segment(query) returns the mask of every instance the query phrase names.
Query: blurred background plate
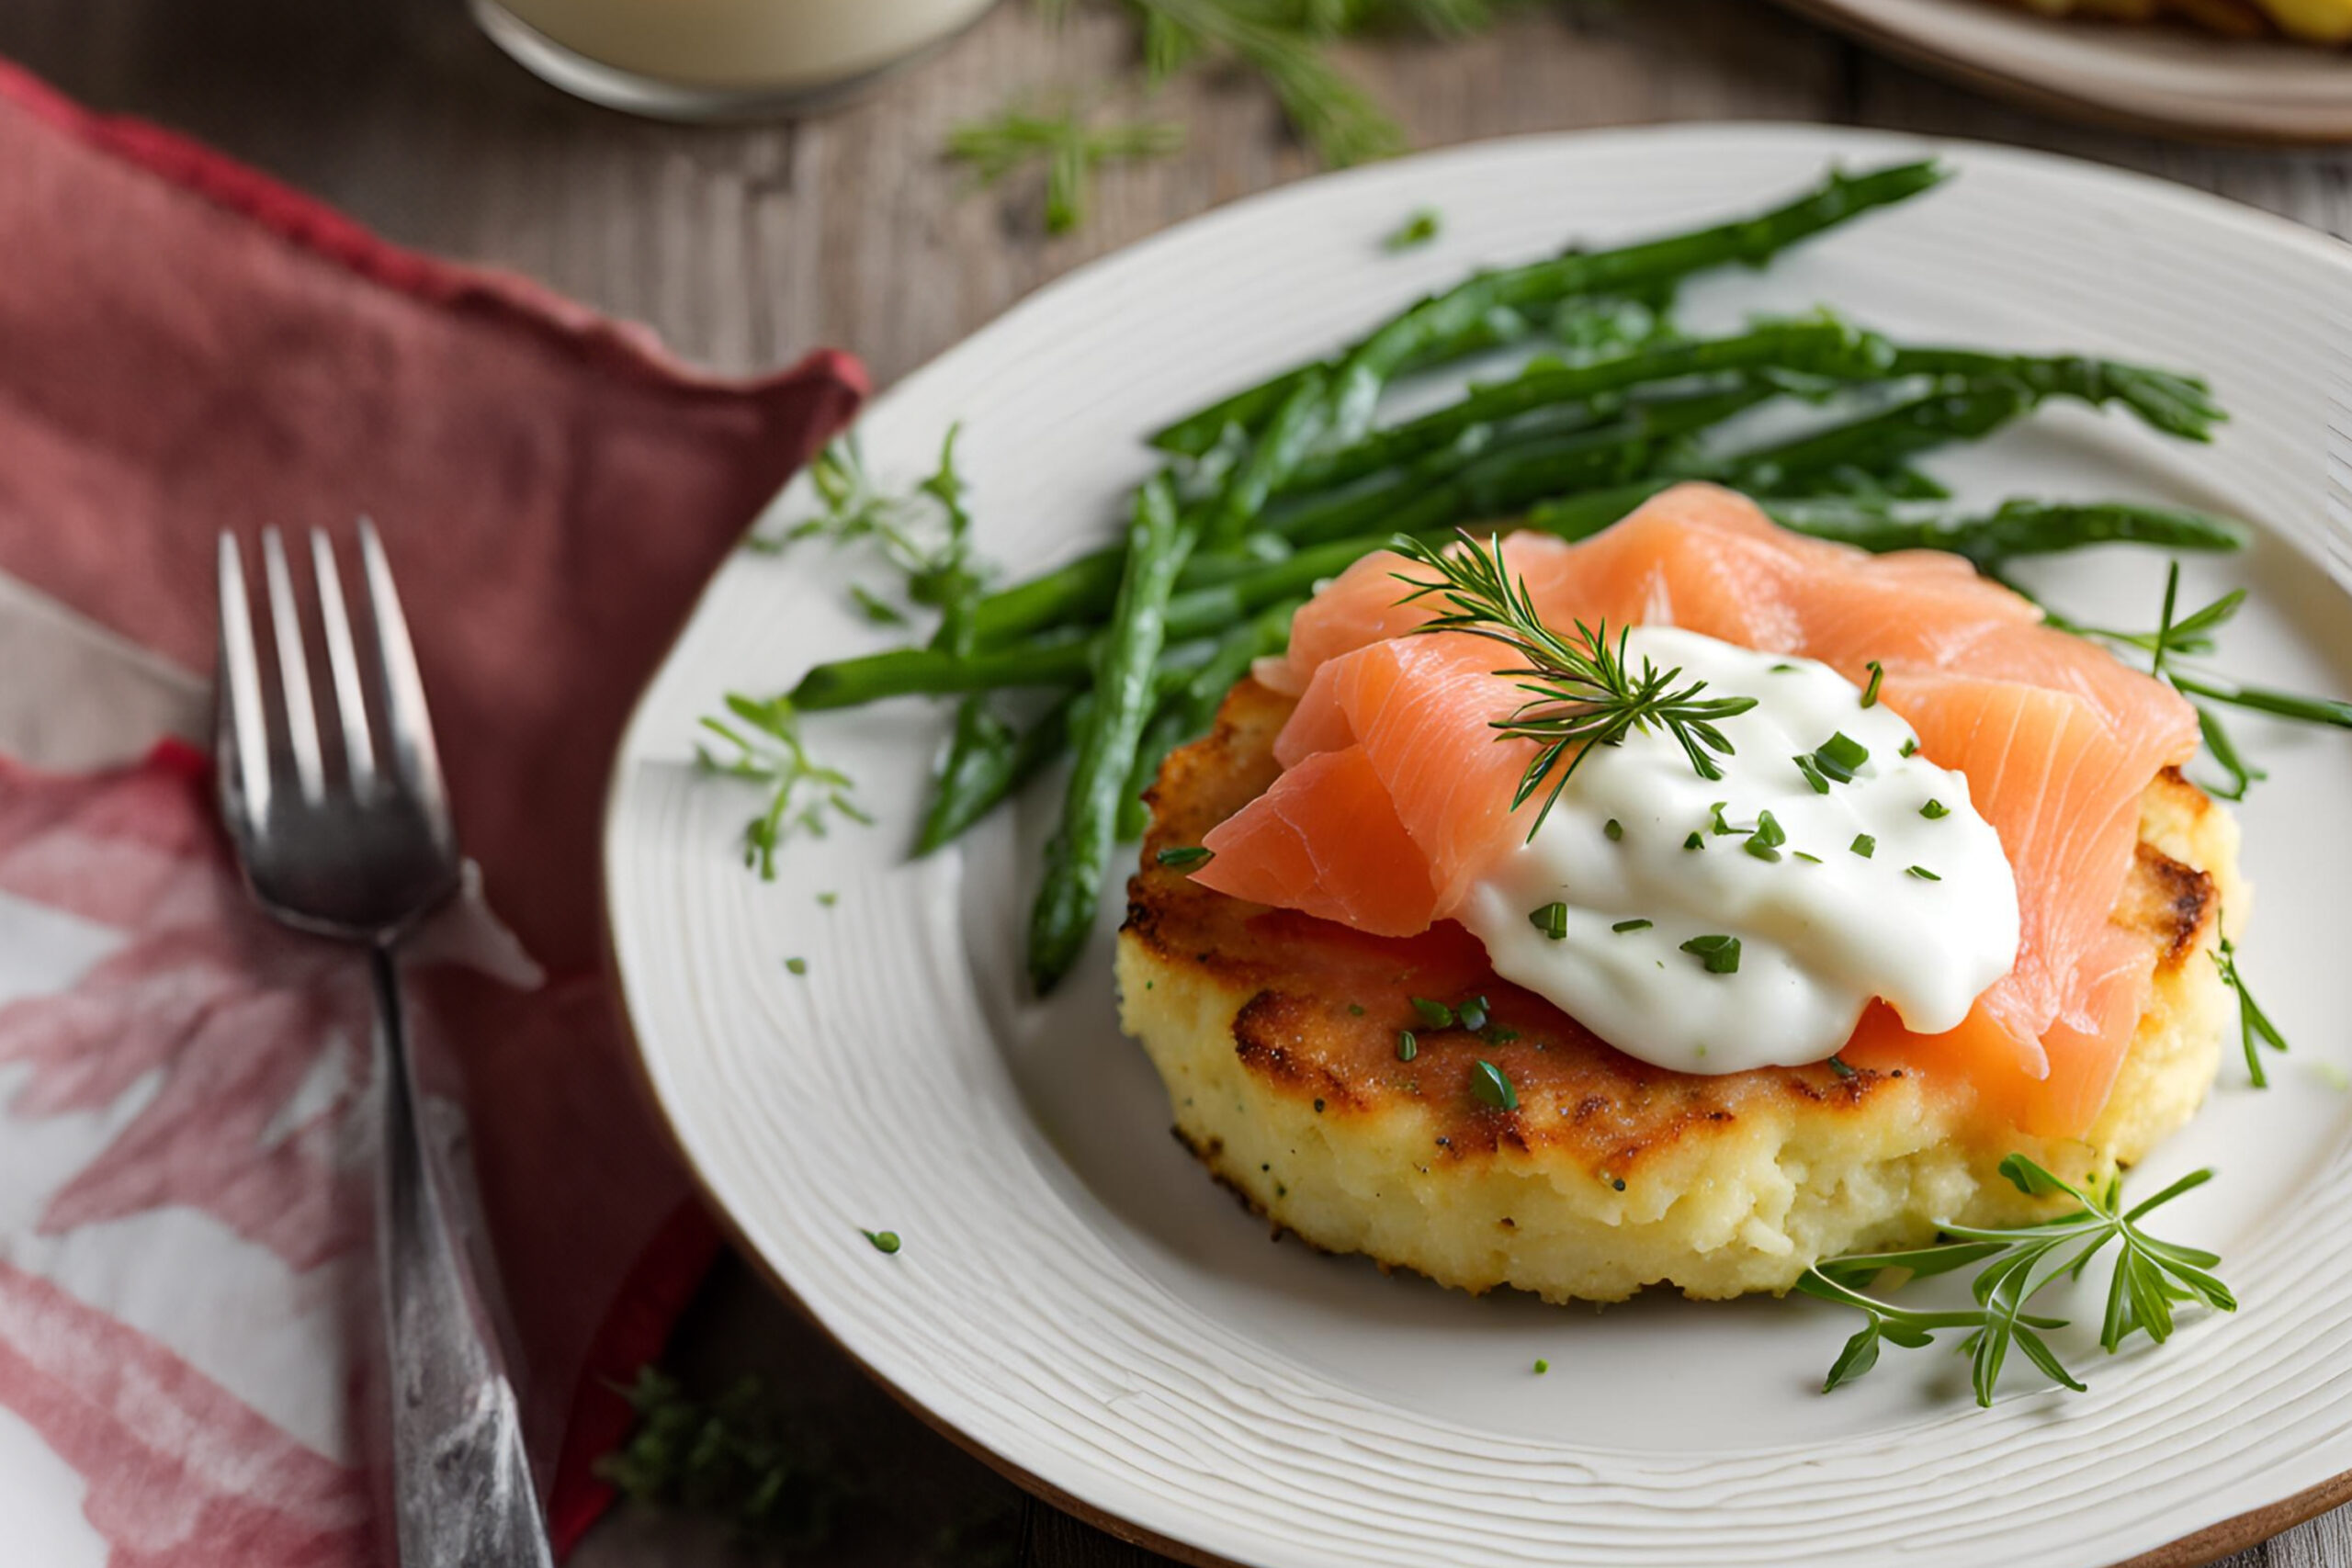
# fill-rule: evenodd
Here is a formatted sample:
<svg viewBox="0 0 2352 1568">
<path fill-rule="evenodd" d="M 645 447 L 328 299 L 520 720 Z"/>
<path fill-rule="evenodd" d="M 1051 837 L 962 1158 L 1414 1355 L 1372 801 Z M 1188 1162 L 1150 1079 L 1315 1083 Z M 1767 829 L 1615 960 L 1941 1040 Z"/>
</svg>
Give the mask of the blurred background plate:
<svg viewBox="0 0 2352 1568">
<path fill-rule="evenodd" d="M 2219 38 L 2171 22 L 2140 25 L 2046 17 L 1996 0 L 1781 0 L 1784 6 L 1925 70 L 2053 113 L 2142 131 L 2221 141 L 2293 144 L 2352 141 L 2352 51 L 2283 41 Z"/>
</svg>

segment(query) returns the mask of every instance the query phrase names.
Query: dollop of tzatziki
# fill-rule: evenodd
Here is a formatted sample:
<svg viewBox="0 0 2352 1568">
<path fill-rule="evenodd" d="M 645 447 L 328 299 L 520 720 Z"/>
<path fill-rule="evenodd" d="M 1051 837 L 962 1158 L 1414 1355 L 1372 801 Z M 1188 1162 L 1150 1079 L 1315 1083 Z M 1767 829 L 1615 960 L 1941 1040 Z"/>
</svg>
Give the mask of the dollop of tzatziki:
<svg viewBox="0 0 2352 1568">
<path fill-rule="evenodd" d="M 1673 735 L 1655 728 L 1589 750 L 1532 839 L 1512 851 L 1474 888 L 1461 915 L 1501 976 L 1547 998 L 1613 1046 L 1659 1067 L 1703 1075 L 1821 1061 L 1838 1051 L 1872 998 L 1884 998 L 1910 1029 L 1929 1033 L 1958 1026 L 1977 997 L 2015 964 L 2020 928 L 2014 878 L 1996 832 L 1972 807 L 1966 778 L 1921 757 L 1909 725 L 1824 663 L 1756 651 L 1668 626 L 1631 628 L 1626 655 L 1706 682 L 1709 695 L 1755 697 L 1756 706 L 1718 723 L 1733 750 L 1716 759 L 1722 778 L 1702 778 Z M 1532 824 L 1541 793 L 1519 815 Z"/>
</svg>

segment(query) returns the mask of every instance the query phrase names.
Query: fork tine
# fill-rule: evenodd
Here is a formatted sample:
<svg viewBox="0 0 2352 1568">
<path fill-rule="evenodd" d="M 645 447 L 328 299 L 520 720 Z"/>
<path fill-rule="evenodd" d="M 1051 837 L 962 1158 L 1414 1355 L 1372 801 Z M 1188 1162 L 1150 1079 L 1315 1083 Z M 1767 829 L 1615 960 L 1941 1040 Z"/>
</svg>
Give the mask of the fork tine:
<svg viewBox="0 0 2352 1568">
<path fill-rule="evenodd" d="M 218 561 L 220 604 L 219 634 L 220 749 L 234 764 L 232 772 L 223 775 L 224 792 L 241 795 L 238 813 L 247 824 L 258 824 L 267 817 L 271 799 L 267 719 L 241 553 L 234 536 L 225 531 L 220 536 Z"/>
<path fill-rule="evenodd" d="M 364 802 L 372 796 L 378 781 L 358 659 L 332 542 L 323 530 L 312 529 L 311 536 L 311 552 L 328 662 L 341 723 L 349 785 L 354 796 Z"/>
<path fill-rule="evenodd" d="M 299 607 L 279 529 L 265 528 L 262 538 L 266 579 L 288 723 L 288 743 L 303 799 L 314 803 L 324 799 L 324 777 L 322 758 Z"/>
<path fill-rule="evenodd" d="M 358 529 L 366 587 L 375 629 L 374 654 L 384 698 L 387 748 L 394 771 L 428 808 L 445 832 L 449 829 L 446 792 L 424 694 L 412 643 L 385 553 L 372 522 L 362 516 Z"/>
</svg>

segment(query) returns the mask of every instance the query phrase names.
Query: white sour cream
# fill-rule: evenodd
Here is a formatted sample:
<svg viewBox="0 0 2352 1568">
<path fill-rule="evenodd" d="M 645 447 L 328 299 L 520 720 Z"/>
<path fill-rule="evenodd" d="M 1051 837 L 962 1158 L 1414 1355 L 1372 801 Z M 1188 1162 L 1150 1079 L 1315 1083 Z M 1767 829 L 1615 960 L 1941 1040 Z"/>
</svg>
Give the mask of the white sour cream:
<svg viewBox="0 0 2352 1568">
<path fill-rule="evenodd" d="M 1996 830 L 1972 807 L 1966 777 L 1903 750 L 1917 739 L 1907 723 L 1824 664 L 1751 650 L 1677 627 L 1632 628 L 1627 655 L 1706 682 L 1713 694 L 1753 696 L 1758 705 L 1718 725 L 1735 750 L 1720 758 L 1721 780 L 1701 778 L 1671 734 L 1651 730 L 1587 754 L 1541 828 L 1475 887 L 1461 914 L 1500 975 L 1545 997 L 1621 1051 L 1665 1068 L 1704 1075 L 1820 1061 L 1838 1052 L 1873 998 L 1885 998 L 1911 1030 L 1934 1032 L 1958 1025 L 1978 996 L 2015 964 L 2020 926 L 2014 879 Z M 1818 792 L 1793 758 L 1814 753 L 1838 734 L 1868 750 L 1850 779 Z M 1684 942 L 1727 936 L 1739 942 L 1736 971 L 1713 973 Z M 1784 836 L 1774 859 L 1749 852 L 1750 832 L 1768 811 Z M 1555 903 L 1566 906 L 1542 924 L 1533 917 Z"/>
</svg>

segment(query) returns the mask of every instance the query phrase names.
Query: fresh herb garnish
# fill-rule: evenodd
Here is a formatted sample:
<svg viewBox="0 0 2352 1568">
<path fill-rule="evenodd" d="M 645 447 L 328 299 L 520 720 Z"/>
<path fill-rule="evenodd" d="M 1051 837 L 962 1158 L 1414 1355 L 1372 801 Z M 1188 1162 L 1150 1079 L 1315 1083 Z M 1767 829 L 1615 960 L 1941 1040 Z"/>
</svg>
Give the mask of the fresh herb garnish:
<svg viewBox="0 0 2352 1568">
<path fill-rule="evenodd" d="M 1455 1010 L 1447 1004 L 1424 998 L 1415 997 L 1410 998 L 1410 1003 L 1424 1023 L 1432 1028 L 1442 1029 L 1453 1027 L 1456 1021 Z"/>
<path fill-rule="evenodd" d="M 1536 1375 L 1543 1375 L 1547 1373 L 1551 1367 L 1547 1359 L 1539 1358 L 1534 1360 L 1532 1368 L 1533 1371 Z"/>
<path fill-rule="evenodd" d="M 1482 996 L 1474 996 L 1459 1003 L 1455 1010 L 1461 1027 L 1474 1032 L 1483 1031 L 1487 1026 L 1489 1015 L 1487 1000 Z"/>
<path fill-rule="evenodd" d="M 1728 836 L 1739 831 L 1729 823 L 1724 815 L 1727 802 L 1719 801 L 1710 804 L 1711 832 L 1717 836 Z"/>
<path fill-rule="evenodd" d="M 1798 860 L 1816 864 L 1824 863 L 1821 857 L 1804 851 L 1791 851 L 1792 857 Z"/>
<path fill-rule="evenodd" d="M 1849 851 L 1853 853 L 1866 859 L 1873 857 L 1875 849 L 1875 838 L 1866 833 L 1858 833 L 1849 845 Z"/>
<path fill-rule="evenodd" d="M 1950 809 L 1938 800 L 1931 797 L 1919 809 L 1919 816 L 1931 820 L 1942 818 L 1950 815 Z"/>
<path fill-rule="evenodd" d="M 1757 827 L 1747 837 L 1744 848 L 1748 854 L 1763 860 L 1776 862 L 1781 858 L 1780 847 L 1786 842 L 1786 834 L 1770 810 L 1759 811 Z"/>
<path fill-rule="evenodd" d="M 839 900 L 839 893 L 832 891 L 820 891 L 815 895 L 816 901 L 820 907 L 830 908 L 835 907 Z"/>
<path fill-rule="evenodd" d="M 1869 752 L 1866 747 L 1839 731 L 1835 733 L 1812 753 L 1814 763 L 1825 776 L 1836 783 L 1851 783 L 1862 764 L 1868 761 Z"/>
<path fill-rule="evenodd" d="M 1489 1061 L 1479 1059 L 1470 1073 L 1470 1086 L 1475 1096 L 1490 1107 L 1508 1111 L 1519 1109 L 1519 1100 L 1514 1086 L 1507 1075 Z"/>
<path fill-rule="evenodd" d="M 1384 250 L 1395 254 L 1415 248 L 1433 241 L 1440 233 L 1442 219 L 1438 209 L 1425 207 L 1415 211 L 1405 221 L 1385 237 L 1382 243 Z"/>
<path fill-rule="evenodd" d="M 1697 851 L 1704 848 L 1704 840 L 1702 836 L 1698 830 L 1694 830 L 1686 837 L 1683 846 L 1686 851 Z"/>
<path fill-rule="evenodd" d="M 763 880 L 774 879 L 775 849 L 796 831 L 822 838 L 835 815 L 868 826 L 873 819 L 852 801 L 853 781 L 840 771 L 814 761 L 800 737 L 799 715 L 786 698 L 758 699 L 729 693 L 723 701 L 737 723 L 708 716 L 700 720 L 702 727 L 733 749 L 723 757 L 703 743 L 696 746 L 696 763 L 703 771 L 770 785 L 768 807 L 746 825 L 742 836 L 746 865 L 756 868 Z"/>
<path fill-rule="evenodd" d="M 1564 902 L 1555 901 L 1531 912 L 1529 918 L 1532 924 L 1547 938 L 1554 941 L 1565 940 L 1567 927 L 1567 907 Z"/>
<path fill-rule="evenodd" d="M 1931 882 L 1942 880 L 1940 875 L 1922 865 L 1914 864 L 1906 868 L 1906 874 L 1912 877 Z"/>
<path fill-rule="evenodd" d="M 1882 1342 L 1924 1348 L 1942 1329 L 1967 1329 L 1961 1348 L 1971 1355 L 1976 1403 L 1987 1407 L 2012 1345 L 2052 1382 L 2079 1392 L 2086 1388 L 2065 1367 L 2041 1334 L 2065 1325 L 2065 1320 L 2030 1315 L 2025 1310 L 2034 1297 L 2061 1276 L 2077 1277 L 2109 1243 L 2120 1244 L 2100 1336 L 2101 1347 L 2111 1354 L 2137 1331 L 2160 1343 L 2171 1336 L 2176 1305 L 2197 1301 L 2221 1311 L 2234 1311 L 2234 1296 L 2210 1270 L 2219 1259 L 2209 1252 L 2152 1238 L 2138 1224 L 2149 1213 L 2211 1179 L 2211 1169 L 2196 1171 L 2128 1211 L 2121 1210 L 2120 1172 L 2091 1192 L 2064 1180 L 2019 1153 L 2001 1162 L 2000 1173 L 2029 1196 L 2071 1195 L 2079 1206 L 2071 1213 L 2013 1230 L 1942 1225 L 1947 1240 L 1917 1250 L 1829 1258 L 1805 1272 L 1796 1287 L 1809 1295 L 1861 1310 L 1868 1319 L 1836 1359 L 1824 1386 L 1826 1393 L 1860 1377 L 1875 1364 Z M 1973 1280 L 1973 1309 L 1917 1312 L 1862 1293 L 1883 1270 L 1901 1268 L 1916 1280 L 1976 1263 L 1984 1264 Z"/>
<path fill-rule="evenodd" d="M 1809 754 L 1796 754 L 1792 760 L 1815 793 L 1824 795 L 1829 794 L 1830 784 L 1827 778 L 1821 771 L 1814 758 Z"/>
<path fill-rule="evenodd" d="M 1200 846 L 1184 846 L 1162 849 L 1154 857 L 1159 865 L 1174 869 L 1188 869 L 1205 863 L 1214 858 L 1214 852 Z"/>
<path fill-rule="evenodd" d="M 880 1231 L 862 1230 L 861 1234 L 865 1235 L 876 1249 L 886 1254 L 895 1254 L 901 1250 L 901 1240 L 896 1232 L 886 1230 Z"/>
<path fill-rule="evenodd" d="M 1611 929 L 1612 932 L 1623 934 L 1651 929 L 1655 922 L 1646 919 L 1634 918 L 1612 923 Z"/>
<path fill-rule="evenodd" d="M 797 976 L 805 976 L 808 972 L 808 963 L 804 957 L 794 956 L 786 958 L 784 962 L 785 968 L 791 974 Z"/>
<path fill-rule="evenodd" d="M 1826 1064 L 1835 1076 L 1842 1079 L 1854 1077 L 1857 1072 L 1851 1066 L 1844 1062 L 1839 1055 L 1834 1054 L 1826 1059 Z"/>
<path fill-rule="evenodd" d="M 2266 1046 L 2284 1054 L 2289 1048 L 2286 1040 L 2252 995 L 2237 966 L 2234 944 L 2227 936 L 2221 936 L 2212 955 L 2224 981 L 2236 994 L 2239 1004 L 2243 1050 L 2251 1082 L 2255 1088 L 2269 1087 L 2257 1047 Z"/>
<path fill-rule="evenodd" d="M 1702 696 L 1706 683 L 1694 680 L 1677 688 L 1679 667 L 1660 671 L 1645 657 L 1637 674 L 1627 660 L 1627 634 L 1621 632 L 1612 646 L 1605 621 L 1596 628 L 1577 622 L 1573 641 L 1545 626 L 1523 581 L 1511 579 L 1498 536 L 1483 544 L 1463 531 L 1460 547 L 1447 551 L 1405 535 L 1391 543 L 1395 551 L 1437 574 L 1432 580 L 1396 574 L 1411 590 L 1400 604 L 1435 597 L 1445 608 L 1418 630 L 1481 636 L 1514 650 L 1526 663 L 1495 672 L 1516 682 L 1531 700 L 1493 726 L 1501 738 L 1535 741 L 1540 749 L 1524 772 L 1511 801 L 1514 810 L 1549 785 L 1529 837 L 1539 828 L 1576 769 L 1595 745 L 1617 746 L 1636 730 L 1662 729 L 1674 738 L 1701 778 L 1720 779 L 1723 771 L 1713 758 L 1733 750 L 1716 722 L 1753 708 L 1753 697 Z"/>
<path fill-rule="evenodd" d="M 1606 821 L 1603 829 L 1604 836 L 1613 842 L 1622 841 L 1624 830 L 1621 822 L 1613 817 Z"/>
<path fill-rule="evenodd" d="M 1398 1031 L 1396 1047 L 1396 1056 L 1401 1062 L 1410 1062 L 1416 1059 L 1418 1053 L 1418 1039 L 1411 1030 Z"/>
<path fill-rule="evenodd" d="M 1917 754 L 1920 749 L 1919 744 L 1916 738 L 1906 738 L 1899 750 L 1899 755 L 1907 758 Z"/>
<path fill-rule="evenodd" d="M 910 624 L 904 613 L 861 584 L 853 583 L 849 591 L 853 600 L 867 620 L 877 625 L 900 626 Z"/>
<path fill-rule="evenodd" d="M 1051 114 L 1012 107 L 989 119 L 958 124 L 948 133 L 947 156 L 972 165 L 982 186 L 991 186 L 1015 171 L 1042 165 L 1046 172 L 1044 221 L 1048 234 L 1066 233 L 1082 222 L 1093 173 L 1104 164 L 1165 157 L 1183 147 L 1185 129 L 1177 124 L 1139 121 L 1091 126 L 1074 107 Z"/>
<path fill-rule="evenodd" d="M 1876 705 L 1884 674 L 1884 668 L 1881 661 L 1874 660 L 1866 661 L 1866 667 L 1871 673 L 1860 699 L 1860 706 L 1867 708 Z"/>
<path fill-rule="evenodd" d="M 1739 967 L 1741 946 L 1738 937 L 1724 934 L 1708 934 L 1692 938 L 1680 944 L 1680 950 L 1699 957 L 1707 973 L 1724 975 L 1736 973 Z"/>
</svg>

